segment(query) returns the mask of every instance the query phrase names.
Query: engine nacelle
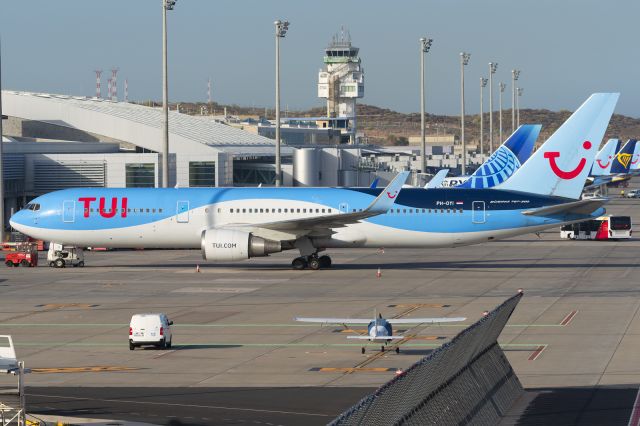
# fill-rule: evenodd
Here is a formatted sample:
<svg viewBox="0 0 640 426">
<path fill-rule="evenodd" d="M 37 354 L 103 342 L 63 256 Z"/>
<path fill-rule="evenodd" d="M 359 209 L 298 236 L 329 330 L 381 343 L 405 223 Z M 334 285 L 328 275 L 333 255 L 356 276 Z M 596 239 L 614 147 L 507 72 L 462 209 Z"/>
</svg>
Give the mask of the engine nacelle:
<svg viewBox="0 0 640 426">
<path fill-rule="evenodd" d="M 255 236 L 250 233 L 238 230 L 216 229 L 210 229 L 202 232 L 201 239 L 201 247 L 203 259 L 210 261 L 217 261 L 221 262 L 246 260 L 252 257 L 259 257 L 282 251 L 282 244 L 278 241 L 270 240 Z"/>
</svg>

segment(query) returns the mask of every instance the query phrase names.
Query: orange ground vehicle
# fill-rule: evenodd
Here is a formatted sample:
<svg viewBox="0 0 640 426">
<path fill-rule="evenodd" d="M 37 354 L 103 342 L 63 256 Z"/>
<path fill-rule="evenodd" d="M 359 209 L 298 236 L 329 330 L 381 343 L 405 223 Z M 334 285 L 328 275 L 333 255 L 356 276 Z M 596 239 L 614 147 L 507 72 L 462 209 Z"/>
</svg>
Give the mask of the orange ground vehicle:
<svg viewBox="0 0 640 426">
<path fill-rule="evenodd" d="M 5 265 L 8 267 L 15 267 L 19 266 L 28 267 L 35 267 L 38 263 L 38 252 L 36 243 L 30 242 L 21 242 L 16 244 L 16 250 L 8 253 L 5 257 Z"/>
</svg>

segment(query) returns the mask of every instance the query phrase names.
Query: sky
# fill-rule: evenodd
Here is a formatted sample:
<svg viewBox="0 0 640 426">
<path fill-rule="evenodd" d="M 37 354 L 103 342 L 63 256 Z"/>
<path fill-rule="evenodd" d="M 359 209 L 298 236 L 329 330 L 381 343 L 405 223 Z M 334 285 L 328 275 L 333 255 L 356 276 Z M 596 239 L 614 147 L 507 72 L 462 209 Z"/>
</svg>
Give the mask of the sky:
<svg viewBox="0 0 640 426">
<path fill-rule="evenodd" d="M 419 112 L 419 37 L 426 36 L 435 40 L 426 58 L 427 113 L 460 114 L 460 51 L 471 52 L 471 60 L 465 70 L 467 114 L 479 111 L 480 77 L 487 77 L 489 61 L 499 63 L 494 79 L 494 105 L 497 110 L 499 81 L 507 83 L 504 100 L 505 109 L 510 106 L 511 68 L 522 70 L 518 86 L 523 87 L 520 108 L 575 109 L 590 94 L 601 90 L 622 92 L 616 112 L 640 118 L 638 71 L 640 67 L 640 31 L 636 28 L 640 9 L 639 0 L 321 0 L 178 0 L 175 9 L 169 12 L 169 80 L 171 101 L 206 101 L 207 79 L 212 78 L 214 102 L 261 107 L 274 106 L 274 19 L 290 20 L 289 31 L 281 43 L 281 100 L 283 109 L 303 109 L 326 104 L 317 97 L 317 76 L 322 64 L 323 50 L 342 25 L 349 30 L 353 44 L 359 48 L 365 75 L 365 96 L 360 102 L 405 112 Z M 110 68 L 118 67 L 119 94 L 122 98 L 124 80 L 128 79 L 130 100 L 161 100 L 161 58 L 162 0 L 0 0 L 0 36 L 2 40 L 2 82 L 5 89 L 92 96 L 95 92 L 95 69 L 105 69 L 102 80 L 103 97 Z M 488 107 L 489 89 L 485 89 L 485 112 Z"/>
</svg>

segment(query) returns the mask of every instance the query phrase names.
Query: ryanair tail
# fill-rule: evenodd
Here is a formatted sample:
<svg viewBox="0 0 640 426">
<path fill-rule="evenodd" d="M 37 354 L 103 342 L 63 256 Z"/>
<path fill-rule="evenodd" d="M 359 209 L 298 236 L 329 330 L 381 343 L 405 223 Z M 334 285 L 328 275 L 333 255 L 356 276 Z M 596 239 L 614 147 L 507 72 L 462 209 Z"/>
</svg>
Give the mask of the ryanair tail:
<svg viewBox="0 0 640 426">
<path fill-rule="evenodd" d="M 597 149 L 605 133 L 619 97 L 619 93 L 597 93 L 590 96 L 569 118 L 531 157 L 512 177 L 495 188 L 526 192 L 544 195 L 551 195 L 575 199 L 579 198 L 596 155 Z"/>
<path fill-rule="evenodd" d="M 611 167 L 611 174 L 625 174 L 629 173 L 631 165 L 633 155 L 635 151 L 636 145 L 636 140 L 629 140 L 615 156 L 613 163 Z"/>
<path fill-rule="evenodd" d="M 532 154 L 534 144 L 541 130 L 542 125 L 521 125 L 479 168 L 466 181 L 455 187 L 460 188 L 491 188 L 503 182 L 513 175 Z"/>
</svg>

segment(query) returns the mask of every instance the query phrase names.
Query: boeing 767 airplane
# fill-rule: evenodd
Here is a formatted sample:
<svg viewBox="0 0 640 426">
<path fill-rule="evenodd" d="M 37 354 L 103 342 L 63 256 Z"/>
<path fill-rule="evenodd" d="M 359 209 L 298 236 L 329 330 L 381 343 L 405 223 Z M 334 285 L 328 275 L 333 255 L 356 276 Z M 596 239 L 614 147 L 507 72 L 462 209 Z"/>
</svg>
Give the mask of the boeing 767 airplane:
<svg viewBox="0 0 640 426">
<path fill-rule="evenodd" d="M 210 261 L 235 261 L 296 249 L 300 254 L 291 264 L 296 269 L 329 267 L 332 259 L 320 253 L 328 249 L 342 247 L 400 247 L 431 248 L 474 244 L 538 231 L 603 215 L 605 199 L 580 200 L 581 192 L 618 99 L 618 94 L 600 93 L 592 95 L 509 179 L 490 189 L 444 189 L 401 188 L 409 173 L 402 172 L 384 189 L 364 188 L 86 188 L 57 191 L 36 198 L 11 218 L 11 226 L 33 238 L 70 245 L 124 248 L 201 248 L 203 257 Z"/>
</svg>

